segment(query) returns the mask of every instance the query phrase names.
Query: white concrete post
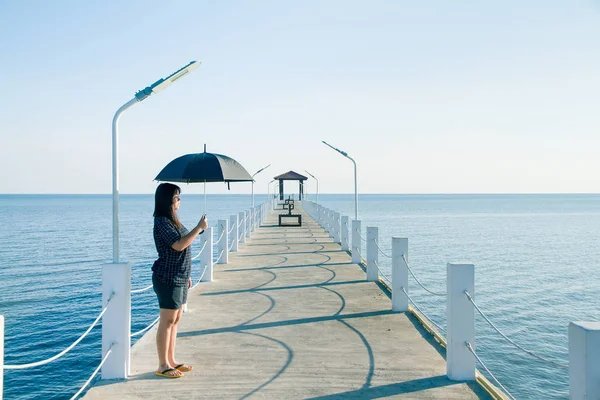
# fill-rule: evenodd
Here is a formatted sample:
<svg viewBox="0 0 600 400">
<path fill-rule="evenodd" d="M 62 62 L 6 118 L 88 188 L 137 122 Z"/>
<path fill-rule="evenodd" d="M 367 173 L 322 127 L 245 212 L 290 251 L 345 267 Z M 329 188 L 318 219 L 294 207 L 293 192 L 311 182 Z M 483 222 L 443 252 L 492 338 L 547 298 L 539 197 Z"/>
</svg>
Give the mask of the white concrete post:
<svg viewBox="0 0 600 400">
<path fill-rule="evenodd" d="M 378 241 L 378 227 L 367 227 L 367 281 L 378 281 L 379 277 L 378 268 L 377 266 L 378 262 L 378 257 L 379 253 L 375 242 Z"/>
<path fill-rule="evenodd" d="M 333 213 L 334 227 L 333 229 L 334 233 L 334 242 L 336 243 L 340 243 L 341 245 L 341 222 L 340 213 L 336 212 Z"/>
<path fill-rule="evenodd" d="M 341 247 L 343 251 L 348 251 L 349 249 L 349 242 L 348 227 L 349 217 L 347 216 L 342 216 L 341 219 Z"/>
<path fill-rule="evenodd" d="M 474 264 L 447 263 L 447 270 L 447 375 L 450 380 L 469 381 L 475 380 L 476 364 L 476 359 L 466 346 L 466 342 L 470 343 L 475 351 L 475 321 L 474 308 L 464 292 L 467 291 L 475 300 L 474 285 Z"/>
<path fill-rule="evenodd" d="M 239 211 L 239 235 L 238 237 L 240 238 L 239 241 L 240 244 L 245 243 L 246 233 L 246 223 L 245 219 L 246 217 L 246 213 L 245 211 L 241 211 L 240 213 Z"/>
<path fill-rule="evenodd" d="M 201 266 L 203 269 L 201 273 L 203 274 L 201 281 L 204 282 L 213 282 L 213 228 L 209 226 L 201 236 L 200 234 L 200 247 L 205 246 L 202 252 L 201 257 Z"/>
<path fill-rule="evenodd" d="M 131 265 L 126 263 L 103 264 L 102 271 L 102 307 L 108 306 L 106 311 L 102 317 L 102 357 L 104 357 L 112 345 L 112 351 L 102 368 L 102 379 L 125 379 L 130 375 L 131 319 Z M 111 296 L 110 304 L 107 302 Z"/>
<path fill-rule="evenodd" d="M 4 363 L 4 316 L 0 314 L 0 400 L 2 400 L 3 396 L 3 385 Z"/>
<path fill-rule="evenodd" d="M 252 213 L 252 209 L 250 209 L 246 211 L 246 218 L 245 235 L 248 239 L 251 235 L 251 227 Z"/>
<path fill-rule="evenodd" d="M 354 264 L 359 264 L 361 261 L 360 251 L 361 247 L 361 240 L 359 236 L 359 232 L 361 231 L 361 220 L 352 220 L 352 258 L 351 262 Z"/>
<path fill-rule="evenodd" d="M 571 322 L 568 329 L 569 337 L 569 375 L 570 399 L 574 400 L 593 399 L 600 399 L 600 322 Z"/>
<path fill-rule="evenodd" d="M 228 220 L 218 220 L 218 236 L 220 239 L 217 244 L 218 247 L 217 252 L 217 256 L 220 257 L 218 264 L 228 264 Z"/>
<path fill-rule="evenodd" d="M 408 299 L 401 289 L 403 288 L 408 294 L 408 269 L 402 257 L 403 255 L 408 261 L 408 238 L 396 237 L 392 237 L 392 311 L 403 312 L 408 311 Z"/>
<path fill-rule="evenodd" d="M 232 239 L 231 250 L 232 252 L 236 252 L 238 251 L 239 241 L 239 226 L 238 215 L 234 214 L 233 214 L 231 215 L 230 216 L 230 224 L 232 228 Z"/>
</svg>

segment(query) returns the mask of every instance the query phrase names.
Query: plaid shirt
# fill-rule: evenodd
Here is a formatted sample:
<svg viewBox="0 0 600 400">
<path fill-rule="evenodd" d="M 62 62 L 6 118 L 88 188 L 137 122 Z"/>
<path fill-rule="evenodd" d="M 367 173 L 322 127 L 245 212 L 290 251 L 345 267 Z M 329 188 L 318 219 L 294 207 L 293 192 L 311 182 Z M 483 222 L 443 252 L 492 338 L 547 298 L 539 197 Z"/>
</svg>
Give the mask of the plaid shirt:
<svg viewBox="0 0 600 400">
<path fill-rule="evenodd" d="M 158 254 L 158 258 L 154 263 L 152 268 L 153 274 L 158 280 L 168 285 L 177 286 L 186 286 L 191 273 L 191 245 L 181 251 L 175 251 L 171 245 L 190 232 L 184 227 L 178 229 L 167 217 L 156 217 L 154 220 L 153 236 Z"/>
</svg>

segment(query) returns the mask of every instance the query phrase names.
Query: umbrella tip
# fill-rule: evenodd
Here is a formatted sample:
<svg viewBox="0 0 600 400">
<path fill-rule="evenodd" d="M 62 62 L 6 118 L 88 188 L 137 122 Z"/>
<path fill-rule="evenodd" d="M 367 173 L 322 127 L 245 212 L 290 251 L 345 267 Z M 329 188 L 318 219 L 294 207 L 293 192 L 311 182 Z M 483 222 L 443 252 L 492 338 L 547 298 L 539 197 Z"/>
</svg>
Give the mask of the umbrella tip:
<svg viewBox="0 0 600 400">
<path fill-rule="evenodd" d="M 206 153 L 206 144 L 204 144 L 204 153 Z"/>
</svg>

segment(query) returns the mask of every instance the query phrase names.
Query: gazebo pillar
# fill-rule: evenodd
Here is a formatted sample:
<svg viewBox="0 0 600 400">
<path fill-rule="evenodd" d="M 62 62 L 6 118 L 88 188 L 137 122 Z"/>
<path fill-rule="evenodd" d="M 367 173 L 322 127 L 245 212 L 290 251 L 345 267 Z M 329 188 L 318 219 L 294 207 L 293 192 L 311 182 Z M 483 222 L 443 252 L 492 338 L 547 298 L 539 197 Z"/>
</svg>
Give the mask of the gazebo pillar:
<svg viewBox="0 0 600 400">
<path fill-rule="evenodd" d="M 299 201 L 302 201 L 303 197 L 303 181 L 301 180 L 299 180 Z"/>
<path fill-rule="evenodd" d="M 284 199 L 284 193 L 283 184 L 283 180 L 280 179 L 279 182 L 279 199 L 283 201 Z"/>
</svg>

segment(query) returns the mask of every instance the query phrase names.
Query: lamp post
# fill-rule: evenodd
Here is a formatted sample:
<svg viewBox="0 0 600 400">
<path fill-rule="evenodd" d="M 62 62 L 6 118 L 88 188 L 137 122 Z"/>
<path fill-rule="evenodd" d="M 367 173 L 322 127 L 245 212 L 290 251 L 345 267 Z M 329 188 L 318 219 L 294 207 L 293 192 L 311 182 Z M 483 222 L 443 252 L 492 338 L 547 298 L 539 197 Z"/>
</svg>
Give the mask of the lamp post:
<svg viewBox="0 0 600 400">
<path fill-rule="evenodd" d="M 274 179 L 268 183 L 268 195 L 270 201 L 270 187 L 272 183 L 276 181 L 276 179 Z"/>
<path fill-rule="evenodd" d="M 348 155 L 347 153 L 339 149 L 332 146 L 323 140 L 322 143 L 323 143 L 341 154 L 352 161 L 354 165 L 354 178 L 355 200 L 355 220 L 358 220 L 358 204 L 357 185 L 357 168 L 355 160 L 349 156 Z"/>
<path fill-rule="evenodd" d="M 176 81 L 189 73 L 199 66 L 201 62 L 193 61 L 165 78 L 157 81 L 151 85 L 137 92 L 134 98 L 130 100 L 118 109 L 113 118 L 112 125 L 112 187 L 113 209 L 113 263 L 119 263 L 119 195 L 118 152 L 118 122 L 120 117 L 123 112 L 135 104 L 144 100 L 153 94 L 159 93 Z"/>
<path fill-rule="evenodd" d="M 270 164 L 260 169 L 251 176 L 252 180 L 252 207 L 256 206 L 255 205 L 254 200 L 254 192 L 253 188 L 254 184 L 254 176 L 261 172 L 270 166 Z"/>
<path fill-rule="evenodd" d="M 318 179 L 316 177 L 306 170 L 304 171 L 316 180 L 316 202 L 318 205 L 318 195 L 319 191 L 318 186 Z"/>
</svg>

